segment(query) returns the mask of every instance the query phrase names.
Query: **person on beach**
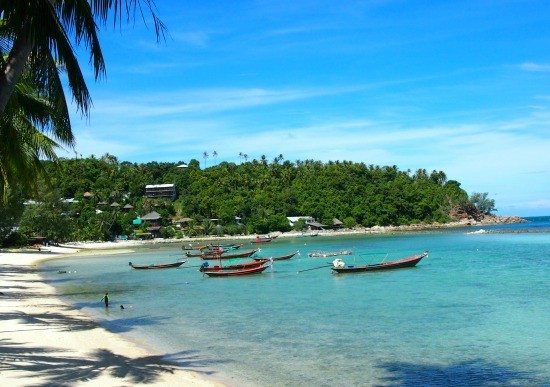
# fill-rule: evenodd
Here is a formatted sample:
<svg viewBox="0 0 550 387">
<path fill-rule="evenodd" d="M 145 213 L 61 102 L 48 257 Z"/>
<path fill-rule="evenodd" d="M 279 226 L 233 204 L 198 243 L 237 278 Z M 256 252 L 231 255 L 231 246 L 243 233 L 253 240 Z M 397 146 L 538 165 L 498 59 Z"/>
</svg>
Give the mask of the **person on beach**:
<svg viewBox="0 0 550 387">
<path fill-rule="evenodd" d="M 104 296 L 101 300 L 102 301 L 104 301 L 105 305 L 105 306 L 107 309 L 109 305 L 109 301 L 108 292 L 106 292 Z"/>
</svg>

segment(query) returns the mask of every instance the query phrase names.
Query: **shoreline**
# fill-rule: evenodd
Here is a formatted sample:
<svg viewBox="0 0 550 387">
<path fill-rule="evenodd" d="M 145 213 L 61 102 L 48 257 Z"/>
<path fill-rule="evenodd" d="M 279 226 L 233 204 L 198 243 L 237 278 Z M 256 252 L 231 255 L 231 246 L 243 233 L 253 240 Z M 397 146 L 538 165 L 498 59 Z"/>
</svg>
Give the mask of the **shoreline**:
<svg viewBox="0 0 550 387">
<path fill-rule="evenodd" d="M 500 225 L 528 222 L 524 219 L 517 216 L 487 216 L 482 220 L 478 221 L 471 219 L 466 219 L 444 223 L 422 223 L 410 225 L 361 227 L 335 229 L 302 231 L 273 232 L 269 234 L 275 238 L 285 238 L 310 237 L 314 235 L 335 237 L 339 236 L 354 235 L 372 235 L 432 231 L 450 229 Z M 175 238 L 166 239 L 162 238 L 158 238 L 146 240 L 121 240 L 113 242 L 99 242 L 95 241 L 79 242 L 70 242 L 58 245 L 67 248 L 73 248 L 81 250 L 115 250 L 123 248 L 129 248 L 147 246 L 158 244 L 169 244 L 176 243 L 191 244 L 198 242 L 231 241 L 251 241 L 255 238 L 256 234 L 250 234 L 248 235 L 213 235 L 193 237 Z"/>
<path fill-rule="evenodd" d="M 185 368 L 185 358 L 180 354 L 157 353 L 122 335 L 108 331 L 89 315 L 68 305 L 58 298 L 54 288 L 36 270 L 36 266 L 43 261 L 65 257 L 71 257 L 101 255 L 101 250 L 91 248 L 82 254 L 78 248 L 52 247 L 49 252 L 5 252 L 0 249 L 0 317 L 0 340 L 2 344 L 0 351 L 0 384 L 13 386 L 28 385 L 64 385 L 68 384 L 114 386 L 131 385 L 163 386 L 170 385 L 201 386 L 225 386 L 222 382 L 210 378 L 206 371 Z M 112 249 L 102 251 L 112 254 Z M 190 349 L 183 349 L 182 354 Z M 118 249 L 113 251 L 124 252 Z"/>
</svg>

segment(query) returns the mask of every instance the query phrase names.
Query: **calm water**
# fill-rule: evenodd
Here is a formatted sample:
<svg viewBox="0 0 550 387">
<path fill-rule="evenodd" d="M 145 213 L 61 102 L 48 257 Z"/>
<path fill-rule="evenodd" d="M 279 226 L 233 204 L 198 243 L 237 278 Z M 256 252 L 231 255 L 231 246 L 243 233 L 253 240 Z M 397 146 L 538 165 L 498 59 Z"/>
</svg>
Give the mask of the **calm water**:
<svg viewBox="0 0 550 387">
<path fill-rule="evenodd" d="M 142 250 L 136 253 L 74 260 L 64 259 L 42 265 L 48 274 L 67 269 L 68 274 L 50 274 L 49 278 L 68 302 L 95 315 L 106 327 L 170 354 L 187 368 L 206 372 L 231 384 L 267 386 L 310 385 L 550 385 L 550 269 L 550 216 L 521 225 L 485 227 L 487 234 L 466 234 L 479 228 L 390 236 L 332 237 L 308 237 L 280 240 L 262 246 L 262 255 L 277 255 L 299 249 L 302 255 L 289 261 L 280 261 L 261 275 L 239 278 L 207 278 L 197 272 L 198 258 L 191 259 L 182 268 L 156 271 L 131 271 L 127 263 L 145 264 L 177 261 L 181 256 L 180 245 Z M 347 263 L 361 264 L 393 259 L 429 250 L 431 254 L 415 268 L 384 272 L 341 275 L 333 275 L 328 267 L 297 273 L 301 270 L 323 266 L 332 259 L 306 257 L 310 250 L 352 249 L 356 258 L 344 257 Z M 110 292 L 113 308 L 106 312 L 99 300 L 106 289 Z"/>
</svg>

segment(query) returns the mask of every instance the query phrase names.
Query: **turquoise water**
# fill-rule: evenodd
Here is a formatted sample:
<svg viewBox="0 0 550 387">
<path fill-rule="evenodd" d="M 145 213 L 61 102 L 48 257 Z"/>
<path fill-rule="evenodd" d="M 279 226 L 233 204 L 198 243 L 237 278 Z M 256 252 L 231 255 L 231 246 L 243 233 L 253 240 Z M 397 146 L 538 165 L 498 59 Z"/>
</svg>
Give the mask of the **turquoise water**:
<svg viewBox="0 0 550 387">
<path fill-rule="evenodd" d="M 194 257 L 181 268 L 153 271 L 130 270 L 128 260 L 138 264 L 177 261 L 181 256 L 180 246 L 166 246 L 159 249 L 143 249 L 131 254 L 60 260 L 43 265 L 44 273 L 66 300 L 98 317 L 105 326 L 173 355 L 184 367 L 209 374 L 235 385 L 279 386 L 298 385 L 405 385 L 547 385 L 550 380 L 550 303 L 549 298 L 550 218 L 539 218 L 528 224 L 486 227 L 490 234 L 466 234 L 479 228 L 399 235 L 279 239 L 262 246 L 262 255 L 280 255 L 298 249 L 302 255 L 289 261 L 279 261 L 261 275 L 238 278 L 204 278 L 195 267 L 202 262 Z M 330 258 L 307 258 L 308 251 L 352 249 L 356 257 L 342 257 L 349 263 L 361 264 L 394 259 L 429 250 L 431 254 L 414 268 L 386 272 L 333 275 L 328 267 L 297 273 L 301 270 L 326 265 Z M 113 307 L 106 312 L 99 300 L 105 290 L 109 291 Z M 58 270 L 68 270 L 67 274 L 55 274 Z"/>
</svg>

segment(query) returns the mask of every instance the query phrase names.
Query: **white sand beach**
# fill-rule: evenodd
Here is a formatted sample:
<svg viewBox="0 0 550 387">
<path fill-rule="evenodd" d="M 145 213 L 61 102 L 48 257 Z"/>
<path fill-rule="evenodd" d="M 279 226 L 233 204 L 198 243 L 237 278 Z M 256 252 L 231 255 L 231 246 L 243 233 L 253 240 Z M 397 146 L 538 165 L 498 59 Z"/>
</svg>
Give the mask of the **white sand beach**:
<svg viewBox="0 0 550 387">
<path fill-rule="evenodd" d="M 78 253 L 79 249 L 63 247 L 47 247 L 39 252 L 0 252 L 0 386 L 56 385 L 90 385 L 113 386 L 145 385 L 150 386 L 220 386 L 224 384 L 210 379 L 199 370 L 186 369 L 184 355 L 167 358 L 161 353 L 152 353 L 119 335 L 107 331 L 81 312 L 64 303 L 56 297 L 54 288 L 41 280 L 34 268 L 39 260 L 56 258 L 61 255 Z M 112 248 L 114 244 L 98 244 L 88 253 L 99 254 L 98 248 Z M 117 247 L 128 248 L 135 244 L 130 242 L 117 244 Z"/>
</svg>

